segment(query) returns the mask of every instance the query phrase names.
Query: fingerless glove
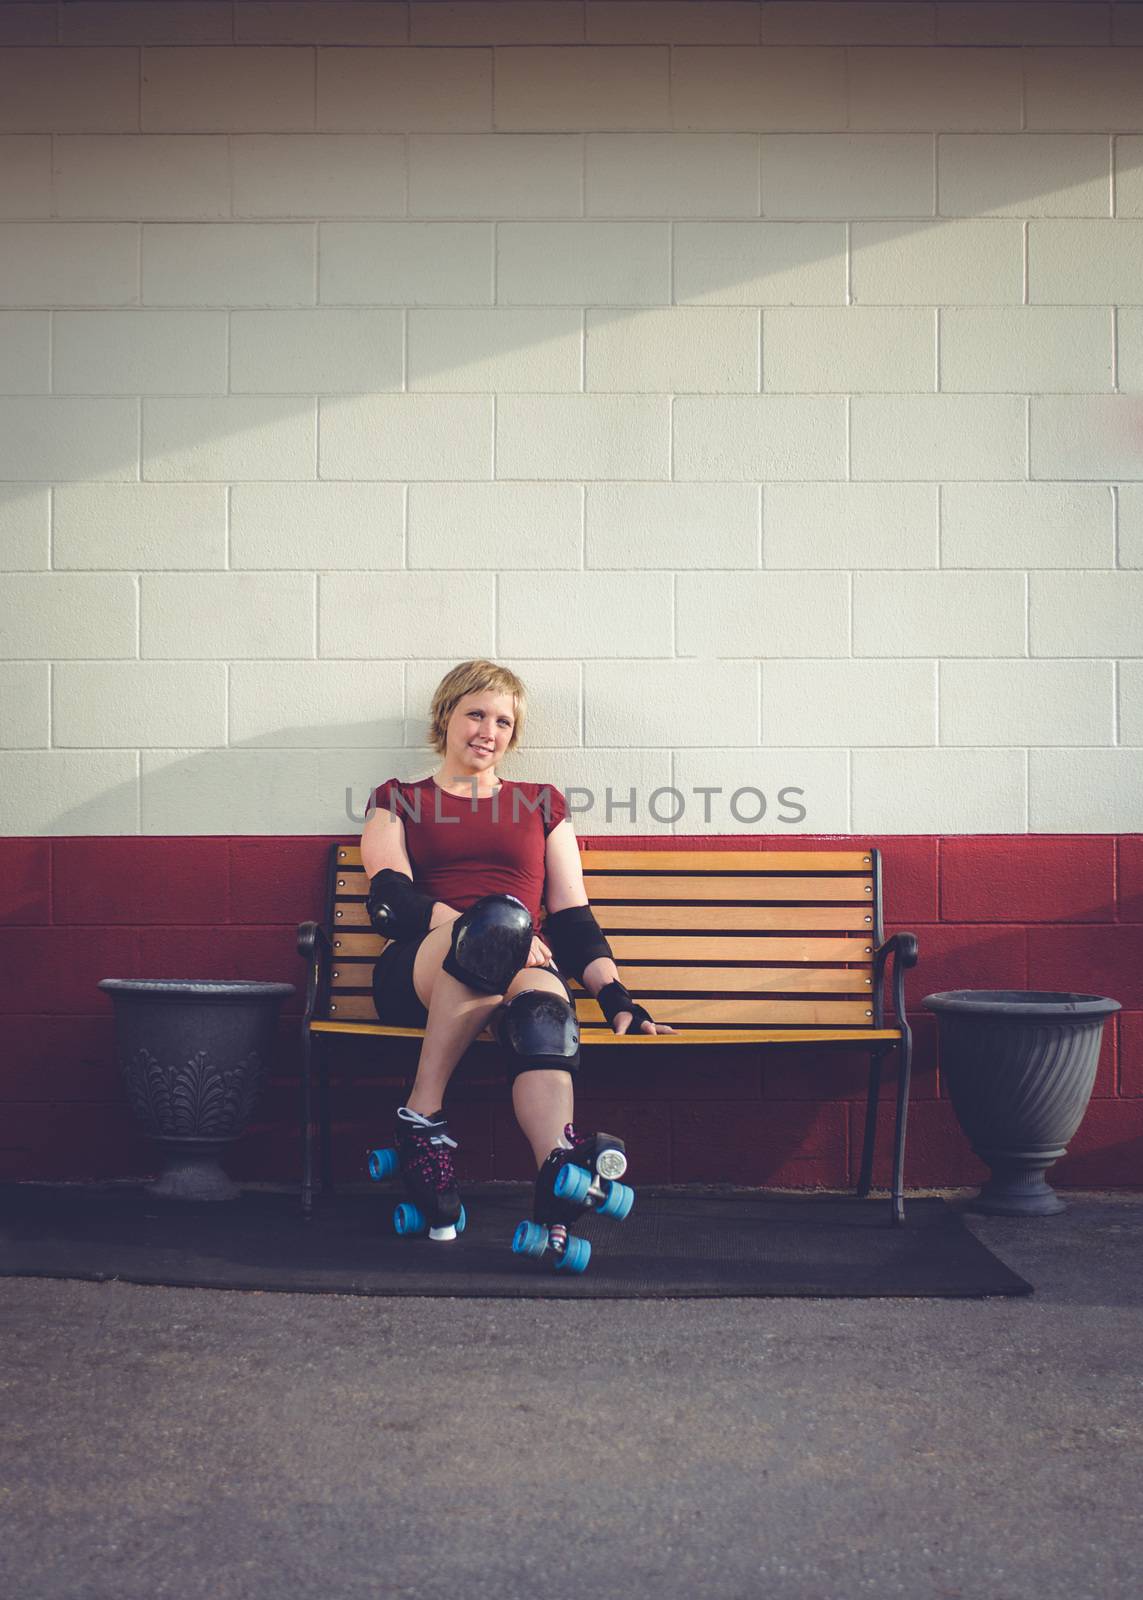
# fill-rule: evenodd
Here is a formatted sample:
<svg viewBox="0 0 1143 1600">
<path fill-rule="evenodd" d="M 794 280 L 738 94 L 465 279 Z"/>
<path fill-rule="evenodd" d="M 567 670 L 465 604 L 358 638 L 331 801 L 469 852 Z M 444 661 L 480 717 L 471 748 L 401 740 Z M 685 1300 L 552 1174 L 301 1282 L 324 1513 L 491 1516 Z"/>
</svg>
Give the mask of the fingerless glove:
<svg viewBox="0 0 1143 1600">
<path fill-rule="evenodd" d="M 596 998 L 607 1021 L 613 1028 L 615 1017 L 621 1012 L 630 1011 L 633 1019 L 627 1033 L 641 1032 L 641 1022 L 653 1020 L 645 1008 L 633 1000 L 625 986 L 617 979 L 601 988 Z"/>
</svg>

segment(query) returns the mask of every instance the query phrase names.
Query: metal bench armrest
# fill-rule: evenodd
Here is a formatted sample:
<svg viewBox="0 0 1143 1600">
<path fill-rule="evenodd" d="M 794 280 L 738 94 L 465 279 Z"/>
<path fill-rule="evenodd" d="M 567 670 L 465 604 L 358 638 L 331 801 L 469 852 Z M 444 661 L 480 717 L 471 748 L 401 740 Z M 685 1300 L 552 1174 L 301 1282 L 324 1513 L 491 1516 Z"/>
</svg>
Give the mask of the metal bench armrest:
<svg viewBox="0 0 1143 1600">
<path fill-rule="evenodd" d="M 917 964 L 919 947 L 916 935 L 910 932 L 899 932 L 892 935 L 881 944 L 874 953 L 873 988 L 875 1003 L 875 1020 L 878 1026 L 882 1023 L 883 1000 L 883 980 L 885 968 L 889 958 L 893 957 L 893 973 L 892 986 L 894 1011 L 899 1025 L 905 1028 L 904 972 Z"/>
<path fill-rule="evenodd" d="M 323 972 L 332 956 L 332 949 L 329 937 L 324 928 L 316 921 L 304 921 L 299 924 L 297 930 L 297 953 L 309 963 L 309 969 L 303 1027 L 307 1027 L 314 1014 L 321 991 Z"/>
</svg>

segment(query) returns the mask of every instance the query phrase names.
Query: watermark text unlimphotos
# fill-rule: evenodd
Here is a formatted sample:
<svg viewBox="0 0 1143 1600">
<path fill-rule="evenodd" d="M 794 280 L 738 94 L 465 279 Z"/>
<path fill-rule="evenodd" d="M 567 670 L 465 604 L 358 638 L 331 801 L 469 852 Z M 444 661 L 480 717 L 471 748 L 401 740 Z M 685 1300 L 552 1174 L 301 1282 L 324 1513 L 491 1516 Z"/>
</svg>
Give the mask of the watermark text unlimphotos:
<svg viewBox="0 0 1143 1600">
<path fill-rule="evenodd" d="M 771 795 L 756 786 L 744 785 L 729 791 L 721 786 L 696 786 L 687 790 L 665 785 L 643 793 L 634 785 L 620 792 L 607 785 L 601 798 L 592 788 L 573 785 L 563 789 L 568 816 L 602 820 L 608 824 L 620 816 L 629 827 L 647 822 L 657 825 L 673 825 L 689 817 L 692 821 L 731 823 L 747 827 L 756 826 L 766 819 L 784 825 L 797 825 L 805 820 L 804 789 L 786 784 Z M 406 794 L 393 784 L 382 807 L 377 806 L 374 789 L 370 791 L 363 808 L 352 787 L 345 790 L 346 819 L 361 825 L 379 808 L 397 819 L 446 825 L 461 823 L 462 815 L 446 805 L 447 799 L 464 801 L 465 796 L 447 795 L 438 786 L 408 785 Z M 531 801 L 516 782 L 507 782 L 491 796 L 479 797 L 476 777 L 471 778 L 470 810 L 484 809 L 492 822 L 518 823 L 530 812 L 552 821 L 552 788 L 541 784 Z"/>
</svg>

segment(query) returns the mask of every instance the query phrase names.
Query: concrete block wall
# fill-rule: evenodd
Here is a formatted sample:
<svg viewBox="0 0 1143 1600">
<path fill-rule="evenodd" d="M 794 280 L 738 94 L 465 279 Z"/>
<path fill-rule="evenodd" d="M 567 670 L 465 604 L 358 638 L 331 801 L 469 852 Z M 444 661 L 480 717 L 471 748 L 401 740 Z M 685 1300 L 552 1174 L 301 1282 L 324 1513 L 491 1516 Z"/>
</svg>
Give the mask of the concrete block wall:
<svg viewBox="0 0 1143 1600">
<path fill-rule="evenodd" d="M 439 671 L 470 653 L 508 660 L 532 686 L 536 707 L 527 745 L 504 770 L 590 791 L 581 830 L 716 834 L 737 828 L 723 796 L 707 819 L 691 791 L 706 782 L 768 794 L 757 832 L 1118 832 L 1138 827 L 1143 759 L 1143 226 L 1143 5 L 629 0 L 218 3 L 214 0 L 0 2 L 0 825 L 7 834 L 338 833 L 381 777 L 425 772 L 424 713 Z M 691 804 L 675 824 L 605 808 L 631 787 L 676 786 Z M 799 821 L 779 821 L 778 789 L 803 786 Z"/>
<path fill-rule="evenodd" d="M 429 772 L 425 712 L 440 673 L 465 655 L 490 654 L 521 671 L 533 698 L 526 743 L 503 774 L 574 786 L 581 839 L 742 844 L 855 836 L 885 851 L 888 927 L 916 929 L 923 953 L 909 997 L 918 1045 L 908 1182 L 968 1184 L 981 1175 L 949 1107 L 923 993 L 963 985 L 1092 989 L 1123 1000 L 1062 1183 L 1139 1184 L 1143 1143 L 1143 834 L 1143 2 L 915 3 L 911 0 L 0 0 L 0 1002 L 0 1173 L 9 1177 L 115 1177 L 147 1171 L 151 1152 L 131 1131 L 99 977 L 185 975 L 301 980 L 292 929 L 318 913 L 327 842 L 353 836 L 377 781 Z M 863 1063 L 745 1051 L 713 1068 L 698 1056 L 642 1074 L 589 1069 L 583 1110 L 630 1138 L 642 1180 L 851 1183 L 860 1136 Z M 233 1164 L 248 1179 L 296 1173 L 296 1006 L 285 1019 L 274 1084 Z M 464 1071 L 456 1093 L 468 1177 L 520 1176 L 528 1165 L 499 1084 Z M 391 1115 L 393 1073 L 339 1085 L 337 1159 L 354 1176 L 364 1133 Z M 675 787 L 686 805 L 671 823 L 649 811 L 651 791 Z"/>
<path fill-rule="evenodd" d="M 105 1180 L 154 1171 L 154 1151 L 132 1123 L 116 1059 L 112 1016 L 96 986 L 100 978 L 189 976 L 304 981 L 294 942 L 298 920 L 323 917 L 328 841 L 314 837 L 0 838 L 0 1022 L 7 1053 L 0 1079 L 0 1178 Z M 922 955 L 905 988 L 915 1044 L 906 1174 L 909 1187 L 969 1185 L 987 1176 L 958 1126 L 938 1059 L 935 1019 L 921 1006 L 924 994 L 950 988 L 1077 989 L 1117 996 L 1125 1009 L 1108 1024 L 1089 1111 L 1052 1177 L 1061 1187 L 1141 1186 L 1143 1139 L 1143 836 L 911 836 L 899 833 L 865 840 L 883 850 L 886 927 L 916 931 Z M 640 1182 L 719 1182 L 844 1189 L 857 1181 L 864 1126 L 867 1057 L 860 1053 L 752 1048 L 646 1055 L 600 1047 L 586 1051 L 577 1097 L 577 1123 L 616 1130 L 627 1141 Z M 403 1085 L 415 1067 L 416 1045 L 367 1041 L 334 1057 L 334 1157 L 339 1180 L 361 1180 L 363 1148 L 386 1135 Z M 526 1178 L 532 1157 L 514 1121 L 495 1052 L 466 1056 L 449 1088 L 450 1119 L 459 1131 L 464 1180 Z M 289 1183 L 299 1173 L 300 992 L 285 1004 L 271 1081 L 250 1129 L 227 1156 L 236 1178 Z M 894 1074 L 890 1057 L 882 1092 L 875 1182 L 890 1182 Z M 742 831 L 717 843 L 749 849 L 753 838 Z M 635 835 L 633 847 L 656 847 L 660 839 Z M 799 836 L 795 850 L 822 842 Z"/>
</svg>

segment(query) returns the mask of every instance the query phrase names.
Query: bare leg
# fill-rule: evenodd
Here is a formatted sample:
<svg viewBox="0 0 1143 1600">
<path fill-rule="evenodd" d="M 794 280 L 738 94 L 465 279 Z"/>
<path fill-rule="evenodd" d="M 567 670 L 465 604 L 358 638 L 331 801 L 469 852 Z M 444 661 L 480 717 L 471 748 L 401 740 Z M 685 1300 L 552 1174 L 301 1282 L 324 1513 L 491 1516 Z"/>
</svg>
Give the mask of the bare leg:
<svg viewBox="0 0 1143 1600">
<path fill-rule="evenodd" d="M 571 1073 L 557 1069 L 537 1069 L 523 1072 L 515 1080 L 512 1091 L 513 1106 L 519 1126 L 528 1140 L 538 1169 L 543 1165 L 548 1155 L 560 1142 L 564 1126 L 573 1120 L 574 1096 Z"/>
<path fill-rule="evenodd" d="M 445 1090 L 455 1067 L 473 1039 L 484 1028 L 501 1002 L 501 995 L 480 994 L 442 970 L 441 964 L 451 945 L 451 924 L 446 924 L 430 932 L 418 950 L 413 973 L 415 990 L 429 1011 L 414 1085 L 406 1103 L 409 1109 L 428 1116 L 442 1107 Z"/>
<path fill-rule="evenodd" d="M 467 1048 L 486 1025 L 501 1002 L 501 997 L 478 994 L 443 971 L 439 976 L 430 1009 L 413 1088 L 406 1103 L 409 1109 L 429 1115 L 442 1107 L 445 1090 L 456 1066 Z"/>
</svg>

